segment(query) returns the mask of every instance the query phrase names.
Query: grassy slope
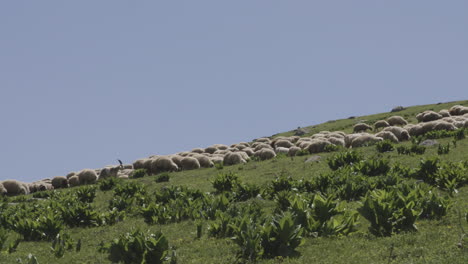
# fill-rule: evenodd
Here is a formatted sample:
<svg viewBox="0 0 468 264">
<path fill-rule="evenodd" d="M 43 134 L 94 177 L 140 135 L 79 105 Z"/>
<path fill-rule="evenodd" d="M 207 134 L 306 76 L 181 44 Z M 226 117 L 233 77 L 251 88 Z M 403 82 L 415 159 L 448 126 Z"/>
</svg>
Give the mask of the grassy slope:
<svg viewBox="0 0 468 264">
<path fill-rule="evenodd" d="M 461 233 L 456 209 L 468 210 L 468 186 L 464 186 L 454 198 L 455 203 L 448 215 L 441 220 L 423 220 L 418 222 L 419 232 L 402 234 L 381 238 L 374 237 L 367 232 L 368 223 L 360 216 L 360 231 L 348 237 L 332 238 L 307 238 L 305 244 L 299 248 L 300 256 L 296 258 L 262 260 L 261 263 L 421 263 L 468 263 L 468 250 L 457 248 Z M 161 229 L 168 238 L 171 245 L 177 247 L 178 263 L 231 263 L 235 260 L 237 247 L 228 239 L 209 238 L 206 234 L 199 240 L 195 239 L 196 227 L 192 221 L 185 221 L 180 223 L 164 225 L 148 225 L 141 218 L 128 218 L 124 221 L 115 225 L 92 228 L 73 228 L 67 230 L 75 240 L 82 238 L 82 250 L 78 253 L 68 251 L 62 259 L 56 259 L 50 252 L 50 242 L 21 242 L 17 252 L 8 255 L 4 253 L 0 254 L 0 263 L 15 263 L 17 258 L 25 258 L 29 253 L 33 253 L 41 263 L 110 263 L 106 255 L 96 252 L 100 241 L 109 241 L 135 227 L 156 231 Z M 334 153 L 323 153 L 322 162 L 304 163 L 306 157 L 285 158 L 225 167 L 222 171 L 235 171 L 242 181 L 259 185 L 264 185 L 283 173 L 297 179 L 304 178 L 308 179 L 329 170 L 325 160 Z M 170 183 L 154 183 L 155 175 L 135 180 L 146 183 L 150 190 L 156 190 L 167 185 L 181 185 L 206 191 L 213 191 L 210 181 L 219 171 L 214 168 L 172 173 Z M 310 134 L 325 130 L 339 130 L 350 132 L 353 124 L 359 120 L 365 120 L 370 123 L 393 115 L 393 113 L 382 113 L 350 119 L 337 120 L 310 127 Z M 394 152 L 378 154 L 373 146 L 359 149 L 366 157 L 380 155 L 391 160 L 392 163 L 398 162 L 405 165 L 415 167 L 422 156 L 399 156 Z M 468 105 L 468 101 L 412 107 L 398 113 L 415 123 L 414 116 L 421 111 L 431 109 L 438 111 L 456 104 Z M 449 154 L 440 157 L 444 160 L 457 161 L 468 160 L 468 138 L 458 142 L 457 148 L 451 150 Z M 106 208 L 113 191 L 99 192 L 94 204 L 100 208 Z M 428 149 L 423 156 L 437 156 L 437 148 L 433 147 Z M 268 210 L 274 206 L 273 202 L 263 200 L 259 202 Z M 357 208 L 357 203 L 349 203 L 348 207 Z M 450 139 L 441 139 L 440 142 L 446 144 Z M 292 135 L 292 131 L 277 135 Z M 463 227 L 468 231 L 468 225 L 463 221 Z"/>
</svg>

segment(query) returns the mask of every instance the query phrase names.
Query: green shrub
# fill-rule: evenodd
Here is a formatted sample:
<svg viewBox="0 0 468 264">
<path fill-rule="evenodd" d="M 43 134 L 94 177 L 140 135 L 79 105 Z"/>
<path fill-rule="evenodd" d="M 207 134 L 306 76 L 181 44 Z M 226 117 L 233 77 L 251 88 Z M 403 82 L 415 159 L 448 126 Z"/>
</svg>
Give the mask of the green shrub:
<svg viewBox="0 0 468 264">
<path fill-rule="evenodd" d="M 412 146 L 410 147 L 401 146 L 397 147 L 397 150 L 398 154 L 403 155 L 417 154 L 420 155 L 424 154 L 426 149 L 424 146 L 420 146 L 416 144 L 412 144 Z"/>
<path fill-rule="evenodd" d="M 158 174 L 156 177 L 155 181 L 158 183 L 165 182 L 169 182 L 170 177 L 169 173 L 165 172 L 164 173 Z"/>
<path fill-rule="evenodd" d="M 148 176 L 147 171 L 148 170 L 141 168 L 143 169 L 136 169 L 133 173 L 132 179 L 133 178 L 141 178 L 147 176 Z"/>
<path fill-rule="evenodd" d="M 303 156 L 310 155 L 310 151 L 309 153 L 308 149 L 302 149 L 296 152 L 296 156 Z"/>
<path fill-rule="evenodd" d="M 146 234 L 138 230 L 136 230 L 129 233 L 123 234 L 118 238 L 107 244 L 101 244 L 100 252 L 105 252 L 109 254 L 109 260 L 114 263 L 121 262 L 128 264 L 139 263 L 161 263 L 165 260 L 169 250 L 168 240 L 166 238 L 161 232 Z"/>
<path fill-rule="evenodd" d="M 74 242 L 70 235 L 66 233 L 58 233 L 52 242 L 51 250 L 56 258 L 60 258 L 64 255 L 67 250 L 70 251 L 73 249 Z"/>
<path fill-rule="evenodd" d="M 377 151 L 381 153 L 386 152 L 392 151 L 394 150 L 394 146 L 392 142 L 388 140 L 386 140 L 376 143 L 376 147 Z"/>
<path fill-rule="evenodd" d="M 415 222 L 422 212 L 421 210 L 417 210 L 415 202 L 410 200 L 397 190 L 388 191 L 382 190 L 375 190 L 368 193 L 364 199 L 361 206 L 358 210 L 364 218 L 366 218 L 370 223 L 370 232 L 378 236 L 387 236 L 404 231 L 416 231 L 417 229 Z"/>
<path fill-rule="evenodd" d="M 216 162 L 218 163 L 214 163 L 214 165 L 215 169 L 220 170 L 222 170 L 224 167 L 222 162 Z"/>
<path fill-rule="evenodd" d="M 97 188 L 94 186 L 81 186 L 83 187 L 79 187 L 75 192 L 75 194 L 80 202 L 87 203 L 91 203 L 93 202 L 95 197 L 96 197 L 96 192 Z"/>
<path fill-rule="evenodd" d="M 120 184 L 114 188 L 114 194 L 117 196 L 128 197 L 132 197 L 138 195 L 146 195 L 146 189 L 144 184 L 136 182 L 126 182 L 128 183 L 123 184 L 125 183 Z"/>
<path fill-rule="evenodd" d="M 5 245 L 6 242 L 8 238 L 9 237 L 8 232 L 6 229 L 2 228 L 0 228 L 0 253 L 3 252 Z"/>
<path fill-rule="evenodd" d="M 102 215 L 103 223 L 103 224 L 108 225 L 113 225 L 124 220 L 126 216 L 126 214 L 124 211 L 120 211 L 116 209 L 112 209 Z"/>
<path fill-rule="evenodd" d="M 324 148 L 324 152 L 331 152 L 338 151 L 340 148 L 340 146 L 332 144 L 328 144 L 330 145 L 326 145 Z"/>
<path fill-rule="evenodd" d="M 445 146 L 441 144 L 438 145 L 438 149 L 437 151 L 438 155 L 448 154 L 450 150 L 450 144 L 445 145 Z"/>
<path fill-rule="evenodd" d="M 304 241 L 302 237 L 303 229 L 300 225 L 296 224 L 293 216 L 290 212 L 286 212 L 281 215 L 277 215 L 270 220 L 272 221 L 266 221 L 261 232 L 261 244 L 266 257 L 285 256 L 289 256 L 296 252 L 296 248 L 303 244 Z"/>
<path fill-rule="evenodd" d="M 466 135 L 465 137 L 465 128 L 461 128 L 463 129 L 459 129 L 454 132 L 454 136 L 455 142 L 458 140 L 460 140 L 465 139 Z"/>
<path fill-rule="evenodd" d="M 232 191 L 233 192 L 234 200 L 237 201 L 245 201 L 249 199 L 257 197 L 260 193 L 260 187 L 253 184 L 247 184 L 239 183 L 234 186 L 234 187 Z"/>
<path fill-rule="evenodd" d="M 101 224 L 102 220 L 100 216 L 97 211 L 93 209 L 93 208 L 90 204 L 75 202 L 76 203 L 71 203 L 60 205 L 58 209 L 61 214 L 63 220 L 68 226 L 73 227 L 87 227 L 98 226 Z"/>
<path fill-rule="evenodd" d="M 371 159 L 367 160 L 361 161 L 353 165 L 353 169 L 360 172 L 365 175 L 370 176 L 385 175 L 390 169 L 389 161 L 388 160 L 378 159 Z"/>
<path fill-rule="evenodd" d="M 215 188 L 218 193 L 226 192 L 227 191 L 231 191 L 234 187 L 234 186 L 238 184 L 238 175 L 232 172 L 228 172 L 226 173 L 222 173 L 217 175 L 215 179 L 212 182 L 213 187 Z"/>
<path fill-rule="evenodd" d="M 251 221 L 251 219 L 246 216 L 236 225 L 231 225 L 234 234 L 236 235 L 231 238 L 240 248 L 239 253 L 239 257 L 250 262 L 255 262 L 260 259 L 264 252 L 262 245 L 262 239 L 261 228 L 258 224 Z"/>
<path fill-rule="evenodd" d="M 121 181 L 121 179 L 113 177 L 111 177 L 99 181 L 99 187 L 101 191 L 105 191 L 110 190 L 117 186 Z"/>
<path fill-rule="evenodd" d="M 332 170 L 336 170 L 342 167 L 347 166 L 360 161 L 364 158 L 362 158 L 361 154 L 355 151 L 345 151 L 347 152 L 342 152 L 335 155 L 331 157 L 327 160 L 327 162 L 329 166 Z"/>
</svg>

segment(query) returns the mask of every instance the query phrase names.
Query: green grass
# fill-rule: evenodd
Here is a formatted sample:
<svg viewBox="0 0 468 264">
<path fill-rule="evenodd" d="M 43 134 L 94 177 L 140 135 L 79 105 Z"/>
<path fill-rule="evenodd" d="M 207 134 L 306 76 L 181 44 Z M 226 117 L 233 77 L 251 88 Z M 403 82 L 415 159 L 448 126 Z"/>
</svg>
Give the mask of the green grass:
<svg viewBox="0 0 468 264">
<path fill-rule="evenodd" d="M 261 259 L 258 263 L 468 263 L 468 238 L 461 242 L 462 228 L 468 233 L 468 224 L 466 220 L 459 217 L 458 211 L 468 212 L 468 186 L 464 186 L 452 197 L 453 205 L 446 216 L 439 220 L 417 220 L 418 232 L 396 234 L 389 237 L 376 237 L 368 232 L 369 224 L 361 215 L 357 232 L 345 237 L 307 237 L 304 244 L 298 248 L 299 255 L 288 258 Z M 15 263 L 19 257 L 25 262 L 29 253 L 37 257 L 39 263 L 111 263 L 105 253 L 97 252 L 101 242 L 108 242 L 137 227 L 144 231 L 149 230 L 154 232 L 161 230 L 177 253 L 177 263 L 236 263 L 238 247 L 228 238 L 209 238 L 207 229 L 210 221 L 204 221 L 202 238 L 197 239 L 196 221 L 189 220 L 163 225 L 147 225 L 141 215 L 128 215 L 124 221 L 111 226 L 105 226 L 81 228 L 65 228 L 75 241 L 81 240 L 82 246 L 79 252 L 67 251 L 62 258 L 55 258 L 50 248 L 52 242 L 21 242 L 16 251 L 10 254 L 4 252 L 0 253 L 0 263 Z M 326 161 L 337 152 L 319 153 L 322 159 L 318 162 L 304 163 L 311 155 L 291 158 L 287 157 L 264 161 L 253 161 L 242 165 L 226 166 L 222 169 L 210 168 L 169 173 L 170 181 L 157 183 L 156 176 L 146 176 L 141 178 L 128 180 L 143 183 L 151 193 L 168 186 L 184 186 L 206 192 L 215 192 L 212 182 L 219 173 L 233 172 L 237 174 L 241 182 L 253 184 L 264 187 L 279 176 L 289 176 L 294 179 L 312 179 L 323 173 L 331 171 Z M 437 155 L 437 146 L 428 147 L 423 155 L 398 155 L 396 151 L 379 153 L 374 146 L 357 149 L 366 158 L 383 158 L 390 161 L 390 165 L 399 164 L 413 168 L 417 167 L 421 158 L 437 156 L 443 161 L 455 162 L 468 160 L 468 139 L 459 140 L 456 147 L 451 146 L 449 154 Z M 386 113 L 333 121 L 311 127 L 309 135 L 323 130 L 351 132 L 353 125 L 359 120 L 365 120 L 369 124 L 393 115 L 401 115 L 414 123 L 416 114 L 424 110 L 435 110 L 446 109 L 455 104 L 468 105 L 468 100 L 442 104 L 410 107 L 403 111 L 395 113 Z M 112 199 L 113 191 L 102 191 L 98 189 L 93 205 L 100 211 L 108 211 L 108 202 Z M 272 214 L 276 203 L 263 197 L 251 199 L 261 205 L 265 213 Z M 9 202 L 29 203 L 31 196 L 21 197 L 9 197 Z M 358 201 L 350 202 L 341 201 L 348 210 L 356 210 L 360 205 Z M 19 236 L 10 230 L 7 245 Z M 442 144 L 448 144 L 453 138 L 437 139 Z M 444 190 L 436 189 L 441 195 L 449 195 Z M 277 135 L 292 135 L 293 131 L 289 131 Z M 410 141 L 396 145 L 411 146 Z M 409 182 L 415 182 L 415 179 L 404 179 Z M 70 192 L 73 188 L 62 191 Z"/>
</svg>

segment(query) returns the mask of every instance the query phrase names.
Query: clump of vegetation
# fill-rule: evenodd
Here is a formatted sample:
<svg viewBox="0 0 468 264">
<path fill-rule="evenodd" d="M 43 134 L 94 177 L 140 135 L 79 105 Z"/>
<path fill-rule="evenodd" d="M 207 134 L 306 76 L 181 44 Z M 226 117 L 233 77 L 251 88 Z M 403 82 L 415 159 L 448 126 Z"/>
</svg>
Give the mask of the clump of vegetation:
<svg viewBox="0 0 468 264">
<path fill-rule="evenodd" d="M 448 154 L 450 150 L 450 144 L 444 145 L 440 144 L 438 145 L 438 149 L 437 151 L 438 155 Z"/>
<path fill-rule="evenodd" d="M 218 193 L 226 192 L 227 191 L 231 191 L 238 183 L 238 175 L 232 172 L 226 172 L 228 173 L 224 173 L 218 174 L 218 176 L 213 180 L 212 184 Z"/>
<path fill-rule="evenodd" d="M 142 169 L 137 169 L 133 172 L 133 176 L 131 177 L 136 178 L 141 178 L 147 176 L 148 176 L 147 171 L 146 169 L 140 168 Z"/>
<path fill-rule="evenodd" d="M 336 170 L 342 167 L 351 165 L 362 160 L 363 158 L 361 154 L 355 151 L 346 151 L 337 154 L 328 159 L 327 162 L 329 166 L 332 170 Z"/>
<path fill-rule="evenodd" d="M 113 189 L 116 186 L 121 182 L 121 180 L 117 178 L 113 177 L 109 177 L 109 178 L 102 180 L 99 181 L 99 188 L 101 191 L 105 191 Z"/>
<path fill-rule="evenodd" d="M 389 152 L 394 150 L 394 146 L 392 142 L 388 140 L 386 140 L 376 143 L 376 147 L 377 151 L 381 153 L 385 152 Z"/>
<path fill-rule="evenodd" d="M 156 177 L 155 182 L 159 183 L 164 182 L 169 182 L 170 177 L 169 173 L 165 172 L 164 173 L 158 174 Z"/>
<path fill-rule="evenodd" d="M 401 146 L 397 147 L 397 150 L 398 154 L 403 155 L 407 155 L 416 154 L 421 155 L 425 153 L 426 149 L 424 146 L 421 146 L 416 144 L 412 144 L 412 146 L 410 147 Z"/>
<path fill-rule="evenodd" d="M 100 251 L 109 254 L 109 258 L 113 263 L 122 262 L 127 264 L 138 263 L 163 263 L 167 258 L 169 250 L 169 243 L 165 236 L 160 232 L 146 234 L 137 229 L 129 233 L 125 233 L 118 238 L 109 243 L 101 243 Z"/>
</svg>

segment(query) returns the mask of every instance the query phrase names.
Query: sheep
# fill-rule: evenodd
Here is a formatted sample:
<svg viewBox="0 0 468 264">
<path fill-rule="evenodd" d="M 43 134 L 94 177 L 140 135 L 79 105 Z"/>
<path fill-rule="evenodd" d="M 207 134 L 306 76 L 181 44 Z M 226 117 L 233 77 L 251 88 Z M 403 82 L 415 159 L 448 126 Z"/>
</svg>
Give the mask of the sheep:
<svg viewBox="0 0 468 264">
<path fill-rule="evenodd" d="M 245 152 L 248 156 L 253 156 L 254 154 L 254 150 L 249 147 L 245 148 L 241 151 Z"/>
<path fill-rule="evenodd" d="M 66 177 L 62 176 L 57 176 L 52 179 L 52 184 L 54 188 L 55 189 L 64 188 L 68 188 L 68 181 Z"/>
<path fill-rule="evenodd" d="M 391 112 L 397 112 L 405 110 L 406 109 L 402 106 L 397 106 L 393 108 L 392 108 Z"/>
<path fill-rule="evenodd" d="M 95 171 L 95 170 L 88 169 L 84 169 L 79 172 L 78 172 L 76 176 L 80 179 L 79 180 L 80 185 L 87 184 L 91 184 L 96 183 L 96 182 L 98 178 L 97 174 Z"/>
<path fill-rule="evenodd" d="M 289 139 L 289 141 L 293 143 L 295 143 L 301 138 L 298 136 L 291 136 L 287 138 Z"/>
<path fill-rule="evenodd" d="M 399 116 L 392 116 L 388 118 L 387 121 L 390 126 L 400 125 L 403 126 L 408 124 L 408 123 L 403 117 Z"/>
<path fill-rule="evenodd" d="M 345 142 L 344 138 L 339 138 L 331 137 L 327 139 L 329 140 L 328 141 L 333 144 L 337 146 L 345 147 Z"/>
<path fill-rule="evenodd" d="M 289 148 L 293 146 L 294 144 L 289 141 L 285 139 L 281 139 L 283 140 L 279 140 L 274 143 L 275 148 L 280 147 Z"/>
<path fill-rule="evenodd" d="M 198 155 L 194 156 L 198 161 L 201 167 L 208 168 L 213 167 L 214 165 L 214 164 L 207 156 L 201 155 Z"/>
<path fill-rule="evenodd" d="M 441 121 L 439 121 L 435 123 L 434 130 L 445 130 L 452 131 L 458 129 L 452 124 L 447 122 Z"/>
<path fill-rule="evenodd" d="M 385 128 L 384 127 L 383 131 L 389 131 L 393 133 L 397 138 L 399 141 L 403 141 L 411 139 L 410 138 L 410 136 L 407 130 L 403 128 L 394 126 L 389 127 Z"/>
<path fill-rule="evenodd" d="M 73 176 L 68 179 L 68 184 L 69 182 L 70 187 L 74 187 L 80 185 L 80 182 L 78 176 L 74 175 L 76 176 Z"/>
<path fill-rule="evenodd" d="M 120 166 L 114 166 L 112 167 L 106 167 L 101 169 L 99 175 L 99 179 L 105 179 L 111 177 L 115 178 L 117 175 L 120 169 Z"/>
<path fill-rule="evenodd" d="M 225 165 L 233 165 L 242 163 L 246 163 L 247 162 L 243 159 L 241 154 L 237 152 L 229 152 L 224 156 L 223 163 Z"/>
<path fill-rule="evenodd" d="M 393 142 L 393 143 L 397 143 L 399 142 L 398 138 L 391 132 L 389 131 L 382 131 L 374 135 L 377 137 L 379 137 L 385 140 L 389 140 Z"/>
<path fill-rule="evenodd" d="M 438 112 L 442 117 L 449 117 L 451 116 L 449 111 L 445 109 L 443 109 Z"/>
<path fill-rule="evenodd" d="M 1 182 L 0 183 L 0 195 L 2 195 L 2 196 L 7 194 L 7 189 L 5 189 L 5 188 Z"/>
<path fill-rule="evenodd" d="M 155 174 L 160 172 L 164 172 L 168 171 L 170 172 L 179 170 L 179 168 L 176 163 L 174 163 L 170 157 L 166 156 L 162 156 L 154 160 L 153 161 L 151 164 L 151 172 Z"/>
<path fill-rule="evenodd" d="M 424 132 L 421 125 L 415 125 L 411 124 L 404 127 L 408 132 L 410 136 L 418 136 L 423 134 Z"/>
<path fill-rule="evenodd" d="M 200 154 L 204 152 L 204 149 L 199 148 L 195 148 L 194 150 L 193 148 L 191 152 L 194 153 L 199 153 Z"/>
<path fill-rule="evenodd" d="M 468 113 L 468 107 L 467 107 L 460 105 L 454 105 L 456 106 L 452 106 L 449 110 L 450 115 L 454 116 L 455 115 L 465 115 L 463 114 Z"/>
<path fill-rule="evenodd" d="M 307 150 L 311 153 L 317 153 L 322 152 L 324 151 L 326 146 L 328 145 L 332 145 L 333 144 L 328 141 L 324 140 L 315 140 L 308 146 Z"/>
<path fill-rule="evenodd" d="M 368 130 L 372 130 L 372 127 L 364 123 L 359 123 L 355 125 L 354 124 L 353 129 L 354 133 Z"/>
<path fill-rule="evenodd" d="M 382 128 L 389 127 L 390 125 L 387 121 L 383 120 L 378 120 L 380 121 L 376 121 L 374 124 L 374 131 L 376 131 L 380 128 Z"/>
<path fill-rule="evenodd" d="M 29 194 L 29 186 L 26 184 L 25 183 L 14 180 L 7 180 L 2 182 L 3 187 L 6 189 L 8 195 L 18 195 L 25 194 L 23 195 Z"/>
<path fill-rule="evenodd" d="M 218 150 L 212 154 L 220 154 L 224 155 L 230 152 L 231 151 L 225 150 Z"/>
<path fill-rule="evenodd" d="M 272 148 L 269 144 L 261 143 L 257 145 L 254 149 L 255 153 L 256 152 L 262 149 L 267 148 L 272 149 Z"/>
<path fill-rule="evenodd" d="M 149 160 L 147 159 L 138 159 L 140 160 L 135 160 L 137 161 L 133 162 L 133 167 L 135 170 L 138 169 L 144 169 L 145 167 L 145 161 Z"/>
<path fill-rule="evenodd" d="M 351 144 L 353 140 L 363 135 L 370 135 L 366 133 L 355 133 L 353 134 L 349 134 L 345 136 L 345 147 L 347 147 L 347 148 L 351 147 Z"/>
<path fill-rule="evenodd" d="M 417 118 L 418 122 L 427 122 L 437 120 L 442 118 L 443 116 L 436 112 L 432 111 L 428 110 L 430 111 L 425 111 L 416 115 L 416 120 Z"/>
<path fill-rule="evenodd" d="M 282 153 L 287 155 L 289 152 L 289 148 L 282 147 L 278 147 L 276 148 L 275 149 L 275 153 L 277 154 Z"/>
<path fill-rule="evenodd" d="M 133 176 L 134 172 L 134 170 L 132 169 L 126 169 L 119 171 L 119 174 L 118 172 L 117 178 L 120 178 L 120 176 L 124 175 L 128 177 L 129 178 Z"/>
<path fill-rule="evenodd" d="M 71 172 L 67 174 L 66 177 L 68 179 L 71 177 L 76 175 L 76 172 Z"/>
<path fill-rule="evenodd" d="M 235 153 L 239 153 L 245 161 L 249 161 L 250 159 L 249 155 L 245 152 L 243 151 L 238 151 Z"/>
<path fill-rule="evenodd" d="M 209 147 L 208 147 L 204 149 L 204 153 L 208 153 L 213 154 L 214 152 L 218 150 L 215 146 L 211 146 Z"/>
<path fill-rule="evenodd" d="M 336 132 L 333 132 L 327 135 L 327 138 L 333 138 L 344 139 L 344 138 L 346 134 L 344 132 L 338 131 L 334 131 Z"/>
<path fill-rule="evenodd" d="M 464 126 L 466 121 L 457 121 L 452 124 L 458 129 L 459 128 L 465 127 Z"/>
<path fill-rule="evenodd" d="M 173 162 L 180 168 L 181 166 L 181 161 L 183 158 L 182 156 L 175 154 L 176 155 L 171 155 L 170 157 Z"/>
<path fill-rule="evenodd" d="M 272 149 L 268 148 L 264 148 L 255 152 L 255 156 L 259 158 L 261 159 L 259 160 L 264 160 L 271 159 L 277 156 L 276 155 L 276 154 Z"/>
<path fill-rule="evenodd" d="M 381 141 L 383 141 L 383 139 L 379 137 L 375 137 L 374 135 L 366 134 L 364 134 L 354 139 L 351 143 L 351 147 L 353 148 L 371 145 Z"/>
<path fill-rule="evenodd" d="M 182 169 L 185 170 L 199 169 L 201 167 L 199 162 L 196 158 L 192 157 L 184 157 L 181 161 Z"/>
<path fill-rule="evenodd" d="M 222 164 L 223 162 L 224 157 L 216 156 L 212 157 L 209 159 L 215 164 Z"/>
<path fill-rule="evenodd" d="M 123 169 L 132 169 L 133 170 L 134 169 L 132 164 L 124 164 L 122 168 Z"/>
<path fill-rule="evenodd" d="M 301 149 L 301 148 L 293 146 L 294 147 L 289 148 L 288 155 L 289 156 L 296 156 L 296 155 Z"/>
<path fill-rule="evenodd" d="M 268 138 L 257 138 L 259 139 L 255 139 L 254 142 L 258 142 L 270 144 L 271 142 L 272 141 Z"/>
</svg>

